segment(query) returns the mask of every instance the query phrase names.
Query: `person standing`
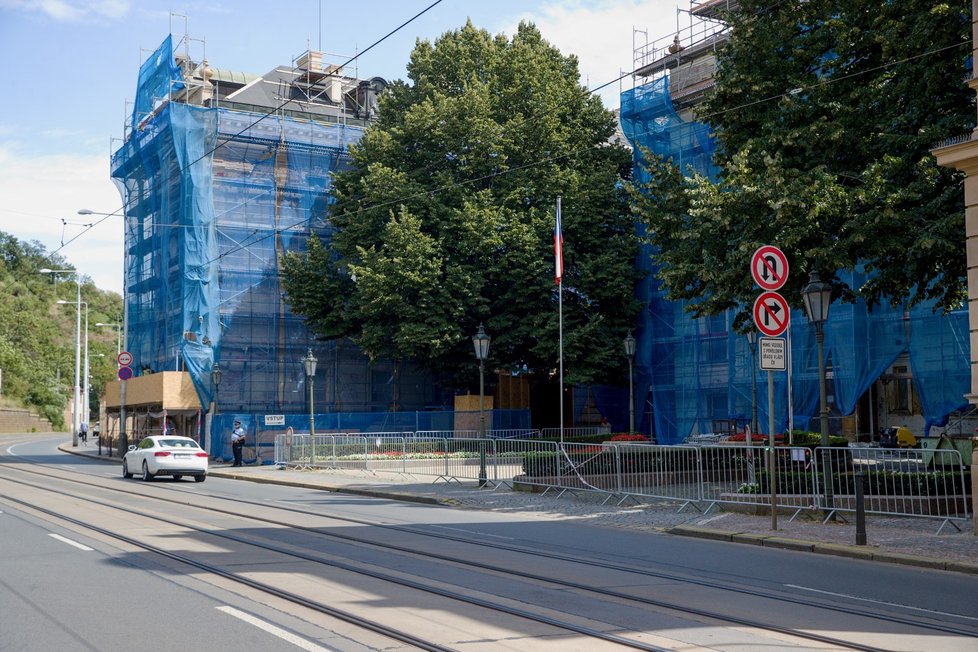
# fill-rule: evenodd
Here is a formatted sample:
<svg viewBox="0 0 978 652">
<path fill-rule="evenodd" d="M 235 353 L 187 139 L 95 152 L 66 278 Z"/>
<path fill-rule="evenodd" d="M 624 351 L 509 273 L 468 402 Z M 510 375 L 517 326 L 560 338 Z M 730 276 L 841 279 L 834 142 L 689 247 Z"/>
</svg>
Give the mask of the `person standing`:
<svg viewBox="0 0 978 652">
<path fill-rule="evenodd" d="M 79 436 L 83 444 L 87 444 L 88 426 L 87 422 L 83 421 L 80 425 Z"/>
<path fill-rule="evenodd" d="M 242 426 L 240 421 L 236 420 L 232 432 L 231 442 L 234 461 L 232 466 L 237 467 L 242 466 L 242 454 L 246 431 Z"/>
</svg>

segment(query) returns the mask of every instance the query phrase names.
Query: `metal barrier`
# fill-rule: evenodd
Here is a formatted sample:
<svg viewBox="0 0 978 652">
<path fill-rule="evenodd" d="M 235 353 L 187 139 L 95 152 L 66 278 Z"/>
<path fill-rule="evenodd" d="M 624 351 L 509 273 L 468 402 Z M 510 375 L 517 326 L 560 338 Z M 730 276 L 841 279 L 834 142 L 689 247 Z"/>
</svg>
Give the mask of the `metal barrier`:
<svg viewBox="0 0 978 652">
<path fill-rule="evenodd" d="M 607 493 L 606 502 L 615 497 L 621 497 L 621 472 L 616 445 L 575 443 L 559 443 L 558 472 L 559 484 L 555 488 L 559 490 L 558 497 L 569 491 L 594 491 Z"/>
<path fill-rule="evenodd" d="M 826 520 L 839 512 L 856 511 L 855 496 L 856 473 L 859 472 L 864 494 L 864 508 L 866 513 L 942 519 L 938 533 L 949 523 L 958 530 L 962 530 L 955 521 L 969 519 L 969 503 L 968 488 L 965 482 L 965 469 L 959 451 L 947 449 L 930 450 L 849 447 L 845 448 L 820 448 L 814 459 L 823 483 L 827 477 L 831 480 L 817 495 L 819 506 L 826 512 Z"/>
<path fill-rule="evenodd" d="M 618 491 L 626 497 L 654 498 L 681 502 L 680 511 L 690 505 L 697 504 L 703 500 L 703 485 L 701 481 L 699 448 L 691 446 L 667 446 L 636 443 L 616 443 L 621 479 Z"/>
<path fill-rule="evenodd" d="M 561 486 L 561 462 L 558 442 L 522 439 L 493 439 L 494 446 L 493 473 L 492 477 L 494 482 L 512 487 L 518 480 L 521 485 L 546 487 Z"/>
<path fill-rule="evenodd" d="M 594 426 L 592 427 L 575 427 L 563 428 L 563 435 L 565 438 L 582 436 L 592 436 L 597 435 L 610 434 L 611 430 L 610 426 Z M 560 439 L 561 435 L 561 428 L 543 428 L 540 432 L 540 436 L 545 439 Z"/>
<path fill-rule="evenodd" d="M 444 438 L 476 438 L 480 435 L 478 430 L 431 430 L 427 431 L 418 431 L 412 435 L 419 438 L 435 438 L 439 437 Z"/>
<path fill-rule="evenodd" d="M 274 442 L 275 463 L 287 466 L 435 477 L 434 482 L 473 480 L 493 487 L 518 484 L 543 488 L 543 493 L 590 492 L 605 494 L 605 502 L 643 498 L 676 501 L 681 511 L 690 505 L 707 514 L 714 506 L 749 505 L 771 507 L 771 477 L 767 447 L 746 445 L 666 446 L 639 443 L 587 444 L 516 438 L 485 439 L 458 437 L 386 436 L 382 433 L 310 435 L 278 434 Z M 827 520 L 837 513 L 856 511 L 856 481 L 863 487 L 865 513 L 942 519 L 938 534 L 948 523 L 961 530 L 955 521 L 968 520 L 970 506 L 965 466 L 958 450 L 885 449 L 861 447 L 829 448 L 775 447 L 776 508 L 796 510 L 793 518 L 803 511 L 823 510 Z"/>
<path fill-rule="evenodd" d="M 536 429 L 494 429 L 486 431 L 487 437 L 495 439 L 500 438 L 508 439 L 515 438 L 532 439 L 540 437 L 540 431 Z"/>
<path fill-rule="evenodd" d="M 771 481 L 769 448 L 764 446 L 736 445 L 698 446 L 699 456 L 701 499 L 706 505 L 705 514 L 718 504 L 739 505 L 771 506 Z M 810 449 L 803 447 L 779 447 L 774 448 L 774 476 L 777 480 L 775 502 L 777 508 L 795 510 L 795 517 L 802 510 L 810 510 L 816 507 L 815 494 L 817 487 L 817 480 Z"/>
</svg>

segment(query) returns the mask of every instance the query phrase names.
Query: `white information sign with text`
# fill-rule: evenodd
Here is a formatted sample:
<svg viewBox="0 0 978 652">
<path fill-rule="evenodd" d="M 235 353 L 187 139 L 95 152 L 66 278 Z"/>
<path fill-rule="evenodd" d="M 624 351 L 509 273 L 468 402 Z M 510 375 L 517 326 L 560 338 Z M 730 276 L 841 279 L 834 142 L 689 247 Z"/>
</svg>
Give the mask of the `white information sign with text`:
<svg viewBox="0 0 978 652">
<path fill-rule="evenodd" d="M 787 368 L 787 353 L 786 340 L 782 338 L 766 337 L 759 338 L 760 369 L 770 371 L 785 371 Z"/>
</svg>

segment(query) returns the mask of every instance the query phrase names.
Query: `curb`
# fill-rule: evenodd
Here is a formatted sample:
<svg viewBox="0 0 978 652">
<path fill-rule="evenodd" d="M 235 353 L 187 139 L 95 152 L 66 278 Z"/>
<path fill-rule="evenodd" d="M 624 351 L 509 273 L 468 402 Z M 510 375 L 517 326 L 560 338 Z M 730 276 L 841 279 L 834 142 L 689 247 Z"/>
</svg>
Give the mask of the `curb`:
<svg viewBox="0 0 978 652">
<path fill-rule="evenodd" d="M 757 545 L 766 547 L 836 556 L 916 567 L 932 570 L 939 570 L 978 575 L 978 563 L 955 561 L 948 561 L 934 558 L 877 550 L 871 547 L 840 544 L 815 542 L 751 533 L 740 533 L 702 528 L 693 526 L 679 525 L 664 530 L 667 534 L 735 543 Z"/>
</svg>

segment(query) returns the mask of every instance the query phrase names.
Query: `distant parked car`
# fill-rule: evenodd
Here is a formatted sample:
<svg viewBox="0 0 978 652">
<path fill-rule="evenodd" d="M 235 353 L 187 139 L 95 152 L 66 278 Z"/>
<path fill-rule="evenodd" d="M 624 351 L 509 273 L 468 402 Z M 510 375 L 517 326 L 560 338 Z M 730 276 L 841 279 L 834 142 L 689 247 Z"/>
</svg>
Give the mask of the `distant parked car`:
<svg viewBox="0 0 978 652">
<path fill-rule="evenodd" d="M 187 436 L 148 436 L 135 445 L 130 446 L 123 459 L 123 476 L 127 479 L 132 478 L 135 472 L 141 474 L 144 481 L 149 481 L 160 475 L 168 475 L 179 481 L 185 475 L 193 475 L 195 482 L 203 482 L 206 478 L 208 467 L 208 453 L 199 447 L 196 441 Z"/>
</svg>

